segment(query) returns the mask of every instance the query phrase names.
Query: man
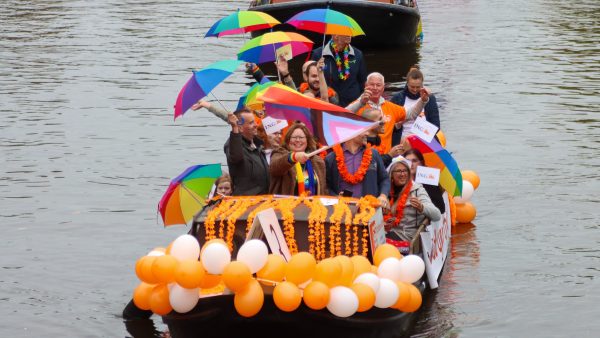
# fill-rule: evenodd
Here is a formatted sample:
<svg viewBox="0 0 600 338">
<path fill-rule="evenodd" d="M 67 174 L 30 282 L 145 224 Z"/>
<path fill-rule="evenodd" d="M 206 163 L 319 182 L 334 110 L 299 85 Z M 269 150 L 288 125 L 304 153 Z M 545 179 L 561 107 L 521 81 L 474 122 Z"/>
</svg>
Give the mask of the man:
<svg viewBox="0 0 600 338">
<path fill-rule="evenodd" d="M 324 59 L 322 58 L 317 62 L 311 61 L 304 67 L 303 65 L 303 76 L 306 82 L 302 83 L 299 88 L 299 92 L 312 97 L 318 98 L 324 101 L 327 101 L 333 104 L 339 104 L 339 98 L 337 93 L 332 89 L 328 87 L 323 73 Z"/>
<path fill-rule="evenodd" d="M 359 97 L 364 88 L 367 74 L 366 65 L 364 61 L 362 52 L 350 45 L 351 40 L 351 36 L 336 35 L 332 35 L 332 39 L 324 48 L 320 47 L 314 50 L 311 59 L 316 61 L 324 57 L 324 73 L 325 79 L 329 87 L 334 89 L 339 94 L 339 105 L 344 107 Z"/>
<path fill-rule="evenodd" d="M 380 123 L 378 127 L 370 129 L 367 133 L 367 143 L 369 144 L 380 153 L 385 167 L 387 168 L 391 163 L 392 159 L 403 153 L 405 149 L 404 149 L 403 145 L 396 145 L 391 148 L 389 152 L 385 153 L 382 153 L 381 148 L 382 148 L 381 141 L 379 134 L 383 134 L 385 131 L 385 125 L 382 112 L 378 109 L 372 108 L 368 108 L 363 111 L 362 116 L 372 121 L 379 121 Z"/>
<path fill-rule="evenodd" d="M 370 147 L 365 147 L 366 143 L 366 132 L 340 145 L 336 145 L 333 152 L 326 156 L 326 182 L 330 195 L 350 195 L 357 198 L 369 195 L 376 196 L 384 209 L 389 208 L 389 204 L 387 196 L 390 190 L 390 181 L 381 157 L 378 152 Z"/>
<path fill-rule="evenodd" d="M 407 111 L 403 107 L 386 100 L 382 96 L 384 89 L 384 78 L 382 74 L 375 72 L 368 75 L 365 86 L 365 90 L 359 99 L 350 104 L 346 108 L 360 115 L 368 108 L 373 108 L 383 111 L 385 127 L 384 132 L 379 134 L 381 138 L 381 149 L 382 153 L 387 154 L 390 150 L 392 146 L 392 135 L 395 123 L 400 123 L 410 118 L 415 119 L 423 109 L 424 102 L 428 101 L 429 91 L 425 88 L 421 88 L 421 96 L 417 101 L 414 106 Z"/>
<path fill-rule="evenodd" d="M 233 183 L 233 195 L 259 195 L 268 193 L 269 183 L 269 167 L 263 151 L 262 142 L 257 136 L 257 127 L 253 113 L 248 108 L 244 108 L 228 115 L 228 122 L 232 128 L 229 138 L 225 144 L 224 149 L 227 159 L 229 170 Z"/>
</svg>

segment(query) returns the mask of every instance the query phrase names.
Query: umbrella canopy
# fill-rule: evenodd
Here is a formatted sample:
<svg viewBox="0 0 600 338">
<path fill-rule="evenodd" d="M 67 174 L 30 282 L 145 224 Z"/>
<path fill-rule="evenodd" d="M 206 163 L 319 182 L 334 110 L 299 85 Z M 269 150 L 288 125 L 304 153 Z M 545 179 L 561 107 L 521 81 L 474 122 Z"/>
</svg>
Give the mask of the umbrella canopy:
<svg viewBox="0 0 600 338">
<path fill-rule="evenodd" d="M 243 61 L 235 60 L 225 60 L 213 63 L 202 69 L 193 73 L 191 77 L 180 91 L 175 104 L 174 119 L 182 115 L 193 105 L 199 100 L 203 98 L 221 82 L 235 71 Z"/>
<path fill-rule="evenodd" d="M 365 35 L 365 33 L 355 20 L 348 16 L 340 12 L 326 8 L 328 9 L 311 9 L 298 13 L 285 22 L 299 29 L 311 31 L 329 35 L 334 34 L 352 36 Z"/>
<path fill-rule="evenodd" d="M 265 13 L 257 11 L 239 11 L 238 11 L 217 21 L 208 31 L 204 37 L 218 37 L 235 34 L 241 34 L 263 29 L 268 29 L 280 23 L 280 21 Z"/>
<path fill-rule="evenodd" d="M 281 47 L 287 45 L 291 45 L 292 57 L 304 53 L 311 51 L 313 44 L 311 40 L 297 33 L 276 31 L 278 32 L 270 32 L 255 38 L 247 42 L 238 52 L 238 59 L 258 64 L 273 61 L 276 59 L 275 51 Z"/>
<path fill-rule="evenodd" d="M 279 83 L 276 83 L 269 86 L 258 93 L 257 99 L 266 102 L 280 105 L 284 105 L 297 107 L 301 107 L 318 110 L 352 113 L 345 108 L 323 101 L 319 99 L 306 96 L 299 92 Z"/>
<path fill-rule="evenodd" d="M 158 209 L 162 217 L 165 226 L 177 224 L 185 224 L 195 216 L 201 209 L 205 205 L 206 197 L 210 191 L 216 179 L 222 175 L 221 164 L 210 164 L 208 165 L 197 165 L 190 167 L 177 177 L 171 181 L 170 185 L 158 204 Z"/>
<path fill-rule="evenodd" d="M 412 148 L 419 150 L 423 155 L 426 166 L 440 169 L 440 184 L 447 192 L 453 196 L 462 196 L 462 175 L 456 162 L 447 150 L 443 148 L 435 138 L 429 143 L 420 138 L 416 135 L 411 135 L 407 138 Z"/>
<path fill-rule="evenodd" d="M 273 85 L 277 83 L 272 81 L 267 81 L 263 83 L 256 83 L 252 85 L 249 89 L 239 100 L 237 108 L 238 110 L 245 106 L 255 110 L 264 110 L 264 102 L 256 97 L 260 92 Z"/>
</svg>

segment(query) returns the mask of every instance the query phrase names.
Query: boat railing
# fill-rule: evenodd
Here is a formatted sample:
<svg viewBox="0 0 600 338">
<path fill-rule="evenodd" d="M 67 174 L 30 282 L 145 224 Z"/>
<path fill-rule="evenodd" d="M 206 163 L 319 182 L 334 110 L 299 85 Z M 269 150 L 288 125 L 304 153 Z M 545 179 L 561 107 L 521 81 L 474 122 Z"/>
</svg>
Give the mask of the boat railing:
<svg viewBox="0 0 600 338">
<path fill-rule="evenodd" d="M 413 0 L 367 0 L 365 1 L 374 2 L 392 4 L 396 4 L 408 7 L 416 7 L 416 2 Z M 272 4 L 276 4 L 290 2 L 299 1 L 301 0 L 253 0 L 251 4 L 251 7 L 256 6 Z"/>
</svg>

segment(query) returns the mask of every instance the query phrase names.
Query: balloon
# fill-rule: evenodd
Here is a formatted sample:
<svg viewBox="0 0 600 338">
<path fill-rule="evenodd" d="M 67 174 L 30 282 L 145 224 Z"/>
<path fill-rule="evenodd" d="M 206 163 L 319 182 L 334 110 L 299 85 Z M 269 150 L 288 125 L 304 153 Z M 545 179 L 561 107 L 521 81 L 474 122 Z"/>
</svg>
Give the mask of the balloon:
<svg viewBox="0 0 600 338">
<path fill-rule="evenodd" d="M 400 311 L 407 312 L 414 312 L 419 309 L 422 303 L 422 296 L 418 289 L 413 285 L 411 284 L 407 284 L 409 292 L 410 292 L 410 300 L 404 306 L 400 307 L 399 308 Z"/>
<path fill-rule="evenodd" d="M 396 258 L 392 257 L 387 258 L 381 262 L 378 268 L 377 275 L 381 278 L 387 278 L 392 280 L 396 282 L 401 279 L 401 263 L 404 259 L 401 261 Z"/>
<path fill-rule="evenodd" d="M 277 283 L 282 281 L 285 276 L 286 264 L 284 257 L 278 254 L 270 254 L 267 258 L 267 262 L 263 268 L 257 272 L 257 276 L 259 279 L 263 279 Z"/>
<path fill-rule="evenodd" d="M 330 299 L 327 308 L 332 314 L 338 317 L 348 317 L 354 314 L 358 310 L 359 302 L 357 295 L 350 288 L 343 286 L 337 286 L 330 289 Z"/>
<path fill-rule="evenodd" d="M 138 259 L 135 264 L 135 272 L 138 279 L 142 280 L 142 264 L 147 256 L 143 256 Z"/>
<path fill-rule="evenodd" d="M 252 278 L 252 275 L 250 270 L 246 263 L 239 261 L 233 261 L 228 264 L 225 268 L 223 272 L 222 278 L 227 288 L 228 288 L 235 293 L 242 291 L 248 284 Z"/>
<path fill-rule="evenodd" d="M 303 293 L 303 300 L 306 306 L 314 310 L 320 310 L 326 307 L 329 301 L 330 297 L 330 292 L 329 288 L 325 283 L 317 281 L 313 281 L 306 286 Z"/>
<path fill-rule="evenodd" d="M 425 264 L 423 260 L 419 256 L 415 255 L 406 255 L 400 262 L 400 279 L 397 281 L 400 281 L 411 284 L 417 281 L 422 277 L 425 270 Z"/>
<path fill-rule="evenodd" d="M 244 262 L 250 269 L 251 273 L 255 273 L 258 271 L 266 264 L 268 255 L 268 249 L 264 242 L 255 238 L 244 243 L 240 248 L 237 255 L 237 261 Z"/>
<path fill-rule="evenodd" d="M 209 274 L 205 272 L 204 278 L 202 280 L 199 286 L 202 289 L 209 289 L 215 287 L 220 283 L 222 279 L 221 275 L 217 275 Z"/>
<path fill-rule="evenodd" d="M 178 265 L 175 271 L 175 280 L 178 284 L 184 288 L 191 289 L 199 287 L 200 284 L 206 273 L 202 265 L 199 261 L 195 260 L 182 260 Z"/>
<path fill-rule="evenodd" d="M 299 306 L 302 300 L 301 292 L 297 285 L 290 282 L 285 281 L 280 283 L 274 288 L 273 293 L 273 299 L 276 306 L 281 310 L 286 312 L 290 312 L 296 310 Z"/>
<path fill-rule="evenodd" d="M 355 283 L 350 287 L 357 296 L 359 303 L 358 307 L 357 312 L 363 312 L 367 311 L 373 307 L 376 298 L 376 294 L 370 286 L 362 283 Z"/>
<path fill-rule="evenodd" d="M 300 252 L 292 256 L 286 267 L 286 280 L 296 284 L 301 284 L 313 277 L 314 272 L 315 274 L 316 262 L 314 256 L 307 252 Z"/>
<path fill-rule="evenodd" d="M 355 278 L 363 273 L 370 272 L 371 272 L 371 264 L 367 258 L 361 255 L 356 255 L 350 258 L 353 264 L 354 268 L 353 278 Z"/>
<path fill-rule="evenodd" d="M 169 292 L 169 301 L 173 309 L 174 310 L 179 313 L 186 313 L 190 311 L 195 307 L 198 302 L 198 298 L 199 288 L 187 289 L 175 284 Z"/>
<path fill-rule="evenodd" d="M 472 185 L 475 190 L 477 189 L 480 183 L 480 179 L 476 172 L 471 170 L 464 170 L 466 171 L 461 171 L 461 173 L 463 180 L 469 181 Z"/>
<path fill-rule="evenodd" d="M 323 282 L 329 286 L 329 287 L 333 287 L 340 284 L 342 272 L 342 266 L 338 260 L 331 258 L 324 259 L 316 265 L 315 273 L 313 279 L 314 280 Z"/>
<path fill-rule="evenodd" d="M 201 253 L 201 260 L 202 264 L 208 273 L 217 275 L 222 273 L 225 267 L 231 260 L 231 255 L 227 245 L 219 242 L 214 242 L 209 244 L 205 245 Z"/>
<path fill-rule="evenodd" d="M 468 202 L 467 202 L 463 204 L 456 204 L 456 222 L 459 223 L 468 223 L 472 221 L 476 216 L 476 209 L 472 203 Z"/>
<path fill-rule="evenodd" d="M 473 186 L 469 181 L 463 180 L 462 192 L 461 196 L 454 197 L 454 200 L 456 204 L 463 204 L 469 201 L 470 201 L 474 191 L 474 187 Z"/>
<path fill-rule="evenodd" d="M 150 308 L 152 312 L 158 315 L 165 315 L 171 312 L 172 308 L 169 301 L 169 291 L 167 285 L 163 284 L 159 284 L 154 288 L 150 297 Z"/>
<path fill-rule="evenodd" d="M 360 275 L 355 279 L 353 283 L 355 284 L 360 283 L 370 286 L 372 290 L 376 293 L 377 293 L 380 287 L 380 280 L 378 276 L 373 273 L 369 272 L 368 273 L 364 273 Z"/>
<path fill-rule="evenodd" d="M 445 148 L 446 146 L 446 140 L 445 135 L 440 129 L 436 135 L 438 139 L 440 144 Z"/>
<path fill-rule="evenodd" d="M 178 237 L 172 244 L 170 251 L 170 255 L 171 255 L 179 260 L 187 260 L 185 259 L 197 260 L 199 256 L 200 250 L 199 244 L 195 237 L 186 234 Z"/>
<path fill-rule="evenodd" d="M 399 295 L 399 291 L 397 286 L 395 282 L 389 279 L 385 278 L 380 278 L 380 286 L 378 291 L 376 294 L 375 306 L 379 308 L 386 308 L 390 307 L 395 304 L 397 300 Z"/>
<path fill-rule="evenodd" d="M 143 282 L 138 285 L 134 291 L 133 298 L 134 303 L 136 307 L 142 310 L 150 310 L 150 297 L 155 286 L 154 284 L 148 284 Z"/>
<path fill-rule="evenodd" d="M 139 259 L 136 265 L 136 274 L 139 273 L 138 278 L 142 281 L 151 284 L 157 284 L 158 282 L 157 278 L 152 274 L 152 267 L 154 262 L 157 257 L 153 256 L 145 256 Z M 139 263 L 139 269 L 137 268 Z"/>
<path fill-rule="evenodd" d="M 400 309 L 406 306 L 409 302 L 411 298 L 411 294 L 409 286 L 411 284 L 409 284 L 402 282 L 397 282 L 396 284 L 399 290 L 399 294 L 398 298 L 392 308 L 399 309 Z"/>
<path fill-rule="evenodd" d="M 158 248 L 155 248 L 148 253 L 147 256 L 160 256 L 165 255 L 166 249 L 161 247 L 156 247 Z"/>
<path fill-rule="evenodd" d="M 165 255 L 156 257 L 152 265 L 151 271 L 154 276 L 159 283 L 172 283 L 175 279 L 175 271 L 178 265 L 178 262 L 176 258 L 170 255 Z"/>
<path fill-rule="evenodd" d="M 398 259 L 402 259 L 402 256 L 399 251 L 396 247 L 390 244 L 385 243 L 377 247 L 374 254 L 373 259 L 374 265 L 379 266 L 380 263 L 385 259 L 390 257 L 394 257 Z"/>
<path fill-rule="evenodd" d="M 354 266 L 349 256 L 341 255 L 334 258 L 335 260 L 339 262 L 342 269 L 338 284 L 346 286 L 350 286 L 352 284 L 354 277 Z"/>
<path fill-rule="evenodd" d="M 234 306 L 236 310 L 241 316 L 246 317 L 251 317 L 257 314 L 261 309 L 264 303 L 264 295 L 263 290 L 258 281 L 252 279 L 244 290 L 240 292 L 235 294 L 234 299 Z"/>
</svg>

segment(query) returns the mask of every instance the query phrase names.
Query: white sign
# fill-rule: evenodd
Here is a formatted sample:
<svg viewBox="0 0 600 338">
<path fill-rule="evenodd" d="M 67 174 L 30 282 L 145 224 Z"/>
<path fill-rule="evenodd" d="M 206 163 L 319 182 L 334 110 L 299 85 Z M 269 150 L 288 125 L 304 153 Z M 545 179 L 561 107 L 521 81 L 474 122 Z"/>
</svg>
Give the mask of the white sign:
<svg viewBox="0 0 600 338">
<path fill-rule="evenodd" d="M 281 130 L 288 126 L 288 124 L 287 120 L 283 120 L 272 118 L 274 117 L 267 116 L 262 119 L 262 124 L 265 130 L 266 134 L 272 134 Z"/>
<path fill-rule="evenodd" d="M 423 184 L 432 185 L 436 186 L 439 184 L 440 172 L 439 168 L 429 168 L 431 167 L 418 166 L 416 171 L 415 178 L 415 182 Z"/>
<path fill-rule="evenodd" d="M 249 231 L 246 240 L 257 238 L 259 239 L 263 233 L 266 238 L 270 249 L 273 254 L 278 254 L 284 257 L 286 261 L 290 261 L 291 255 L 284 236 L 278 221 L 278 219 L 273 208 L 269 208 L 258 213 L 254 219 L 252 226 Z"/>
<path fill-rule="evenodd" d="M 378 246 L 386 243 L 385 230 L 382 211 L 380 207 L 379 207 L 373 216 L 369 221 L 368 226 L 371 249 L 372 254 L 374 254 L 375 250 Z"/>
<path fill-rule="evenodd" d="M 286 44 L 276 50 L 277 60 L 278 62 L 281 55 L 284 59 L 288 61 L 292 59 L 292 48 L 291 44 Z"/>
<path fill-rule="evenodd" d="M 421 231 L 421 241 L 423 249 L 423 253 L 427 275 L 430 287 L 434 289 L 438 287 L 437 280 L 446 261 L 451 234 L 451 222 L 450 209 L 446 191 L 443 196 L 445 207 L 445 212 L 439 221 L 433 222 L 428 226 L 428 231 Z"/>
<path fill-rule="evenodd" d="M 336 198 L 327 198 L 321 197 L 320 200 L 322 205 L 325 206 L 330 206 L 335 205 L 337 204 L 339 200 Z"/>
<path fill-rule="evenodd" d="M 415 121 L 411 129 L 411 132 L 419 137 L 429 143 L 433 138 L 436 134 L 439 128 L 433 124 L 429 122 L 423 117 L 419 116 Z"/>
</svg>

